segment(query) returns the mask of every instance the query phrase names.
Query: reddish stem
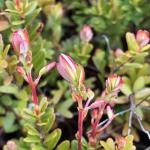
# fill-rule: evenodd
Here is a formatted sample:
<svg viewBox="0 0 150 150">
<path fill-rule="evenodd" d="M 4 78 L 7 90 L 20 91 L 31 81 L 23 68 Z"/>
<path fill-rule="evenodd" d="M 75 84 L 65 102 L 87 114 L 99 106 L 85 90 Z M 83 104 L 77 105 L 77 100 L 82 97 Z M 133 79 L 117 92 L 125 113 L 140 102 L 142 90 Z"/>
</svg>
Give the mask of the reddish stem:
<svg viewBox="0 0 150 150">
<path fill-rule="evenodd" d="M 32 99 L 35 105 L 38 105 L 38 99 L 36 90 L 36 86 L 33 81 L 31 74 L 30 72 L 27 76 L 29 84 L 31 89 L 32 95 Z"/>
<path fill-rule="evenodd" d="M 36 91 L 36 86 L 32 85 L 31 87 L 32 93 L 32 98 L 35 105 L 39 104 L 38 103 L 38 99 Z"/>
<path fill-rule="evenodd" d="M 79 109 L 78 123 L 78 150 L 81 150 L 82 148 L 82 139 L 83 125 L 83 109 Z"/>
<path fill-rule="evenodd" d="M 105 106 L 106 105 L 101 106 L 99 109 L 99 113 L 96 119 L 93 123 L 92 126 L 92 130 L 89 132 L 90 136 L 89 140 L 91 145 L 95 147 L 96 147 L 97 137 L 97 127 L 103 114 L 103 113 Z"/>
</svg>

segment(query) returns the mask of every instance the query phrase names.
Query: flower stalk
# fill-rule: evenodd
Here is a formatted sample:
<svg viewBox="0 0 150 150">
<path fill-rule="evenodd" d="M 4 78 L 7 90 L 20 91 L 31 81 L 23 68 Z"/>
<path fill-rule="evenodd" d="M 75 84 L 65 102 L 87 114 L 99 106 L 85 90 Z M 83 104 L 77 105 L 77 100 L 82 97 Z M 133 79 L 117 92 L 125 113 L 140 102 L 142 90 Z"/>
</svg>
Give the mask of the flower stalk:
<svg viewBox="0 0 150 150">
<path fill-rule="evenodd" d="M 53 62 L 42 68 L 39 72 L 39 73 L 38 77 L 34 80 L 32 76 L 32 66 L 33 68 L 32 59 L 32 53 L 30 49 L 30 41 L 29 36 L 27 30 L 23 29 L 20 29 L 16 31 L 12 34 L 12 38 L 11 40 L 14 51 L 18 57 L 18 59 L 20 63 L 22 66 L 17 66 L 17 70 L 20 75 L 24 78 L 27 83 L 28 83 L 31 90 L 32 95 L 32 99 L 35 106 L 35 111 L 37 115 L 38 113 L 38 102 L 37 89 L 37 85 L 42 75 L 47 72 L 54 68 L 56 64 L 56 62 Z"/>
<path fill-rule="evenodd" d="M 82 141 L 83 127 L 83 109 L 79 108 L 79 112 L 78 121 L 78 150 L 81 150 L 82 148 Z"/>
<path fill-rule="evenodd" d="M 106 88 L 103 93 L 101 98 L 92 103 L 91 102 L 94 97 L 94 94 L 92 90 L 86 88 L 84 84 L 85 76 L 84 69 L 81 65 L 77 64 L 73 61 L 71 57 L 63 54 L 62 53 L 59 57 L 59 61 L 56 65 L 59 73 L 65 80 L 67 80 L 70 86 L 72 97 L 78 104 L 78 130 L 77 134 L 78 142 L 78 150 L 82 150 L 82 144 L 83 124 L 84 118 L 85 118 L 87 114 L 90 109 L 93 109 L 94 115 L 92 115 L 91 122 L 92 129 L 88 132 L 88 136 L 90 144 L 92 147 L 96 147 L 97 139 L 97 135 L 101 133 L 112 121 L 114 117 L 113 109 L 111 108 L 115 105 L 115 101 L 117 97 L 123 82 L 121 77 L 116 75 L 109 76 L 106 82 Z M 104 112 L 105 109 L 108 117 L 108 121 L 102 126 L 98 125 L 101 119 Z M 83 105 L 83 100 L 87 100 L 84 106 Z"/>
<path fill-rule="evenodd" d="M 35 105 L 38 105 L 38 101 L 37 92 L 36 93 L 37 89 L 36 91 L 36 86 L 33 81 L 31 73 L 30 72 L 27 76 L 30 88 L 31 88 L 32 96 L 33 101 Z"/>
</svg>

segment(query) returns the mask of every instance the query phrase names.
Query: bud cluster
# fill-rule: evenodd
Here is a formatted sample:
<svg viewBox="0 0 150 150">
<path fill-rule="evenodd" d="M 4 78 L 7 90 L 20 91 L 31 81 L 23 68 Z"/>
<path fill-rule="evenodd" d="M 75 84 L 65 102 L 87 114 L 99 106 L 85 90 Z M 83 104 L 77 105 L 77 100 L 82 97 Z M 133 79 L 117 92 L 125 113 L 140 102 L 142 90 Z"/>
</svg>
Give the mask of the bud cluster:
<svg viewBox="0 0 150 150">
<path fill-rule="evenodd" d="M 86 100 L 89 96 L 90 93 L 88 92 L 89 90 L 84 86 L 85 76 L 84 68 L 80 65 L 75 63 L 71 57 L 64 54 L 61 54 L 59 57 L 59 61 L 56 65 L 57 69 L 59 73 L 63 78 L 69 82 L 71 91 L 72 92 L 72 96 L 75 101 L 79 101 Z"/>
<path fill-rule="evenodd" d="M 21 66 L 17 66 L 17 71 L 25 80 L 29 85 L 31 89 L 32 93 L 32 98 L 35 105 L 35 109 L 37 113 L 38 111 L 38 99 L 36 91 L 37 85 L 40 79 L 43 74 L 49 71 L 53 68 L 54 68 L 56 63 L 54 62 L 53 62 L 42 68 L 39 72 L 39 73 L 38 77 L 34 80 L 32 76 L 32 57 L 32 53 L 30 49 L 30 42 L 29 35 L 26 29 L 19 29 L 12 34 L 11 41 L 13 48 L 14 51 L 18 57 L 20 62 L 23 65 Z M 15 1 L 18 3 L 20 2 Z"/>
<path fill-rule="evenodd" d="M 134 51 L 143 51 L 148 44 L 150 40 L 150 33 L 148 31 L 144 30 L 140 30 L 135 34 L 129 32 L 126 34 L 126 38 L 128 46 L 128 49 Z"/>
<path fill-rule="evenodd" d="M 114 74 L 109 77 L 108 78 L 106 81 L 106 86 L 105 90 L 102 95 L 103 98 L 105 98 L 105 101 L 111 105 L 113 106 L 114 105 L 119 92 L 123 84 L 123 79 L 119 76 L 118 76 L 115 74 Z"/>
</svg>

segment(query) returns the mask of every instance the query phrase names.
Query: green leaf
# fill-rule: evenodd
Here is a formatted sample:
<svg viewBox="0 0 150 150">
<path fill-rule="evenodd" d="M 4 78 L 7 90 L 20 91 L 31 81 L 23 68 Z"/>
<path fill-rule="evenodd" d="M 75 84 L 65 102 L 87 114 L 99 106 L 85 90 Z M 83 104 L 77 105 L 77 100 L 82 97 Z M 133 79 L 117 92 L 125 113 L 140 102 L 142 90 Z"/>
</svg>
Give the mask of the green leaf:
<svg viewBox="0 0 150 150">
<path fill-rule="evenodd" d="M 43 132 L 48 133 L 48 132 L 52 127 L 55 121 L 55 117 L 54 110 L 53 108 L 48 108 L 50 109 L 47 109 L 45 113 L 41 118 L 42 122 L 46 124 L 43 124 L 42 128 L 43 130 Z"/>
<path fill-rule="evenodd" d="M 132 135 L 128 135 L 125 139 L 126 139 L 126 144 L 124 148 L 122 149 L 125 150 L 136 150 L 135 146 L 133 144 L 133 136 Z"/>
<path fill-rule="evenodd" d="M 73 103 L 72 99 L 69 99 L 65 101 L 60 103 L 59 104 L 57 108 L 57 111 L 62 115 L 67 118 L 72 118 L 73 115 L 69 110 L 70 107 Z"/>
<path fill-rule="evenodd" d="M 5 60 L 7 57 L 8 52 L 10 48 L 10 44 L 8 44 L 3 51 L 2 56 Z"/>
<path fill-rule="evenodd" d="M 7 9 L 4 11 L 11 13 L 15 15 L 20 15 L 20 13 L 16 10 L 11 9 Z"/>
<path fill-rule="evenodd" d="M 54 147 L 55 149 L 55 147 L 57 144 L 61 136 L 61 130 L 59 129 L 55 129 L 54 131 L 47 136 L 45 140 L 45 144 L 47 145 L 48 150 L 52 150 Z"/>
<path fill-rule="evenodd" d="M 150 49 L 150 44 L 148 44 L 141 49 L 142 53 L 144 51 L 146 51 Z"/>
<path fill-rule="evenodd" d="M 135 113 L 141 118 L 143 118 L 143 112 L 141 108 L 140 107 L 136 107 L 135 109 Z"/>
<path fill-rule="evenodd" d="M 78 144 L 77 140 L 73 140 L 71 143 L 71 149 L 73 150 L 77 150 Z"/>
<path fill-rule="evenodd" d="M 8 66 L 8 64 L 6 60 L 2 59 L 0 61 L 0 68 L 7 68 Z"/>
<path fill-rule="evenodd" d="M 135 51 L 136 51 L 140 48 L 139 47 L 136 41 L 134 34 L 128 32 L 127 34 L 126 32 L 126 39 L 128 47 L 128 50 Z"/>
<path fill-rule="evenodd" d="M 114 141 L 110 138 L 108 138 L 106 142 L 102 141 L 100 141 L 100 143 L 104 148 L 106 150 L 115 150 L 115 145 Z"/>
<path fill-rule="evenodd" d="M 143 87 L 144 89 L 145 83 L 144 77 L 140 76 L 141 77 L 138 77 L 134 83 L 133 88 L 134 93 L 135 92 L 141 90 Z"/>
<path fill-rule="evenodd" d="M 5 3 L 7 8 L 10 9 L 14 9 L 14 5 L 13 1 L 6 1 Z"/>
<path fill-rule="evenodd" d="M 6 95 L 2 96 L 1 97 L 1 103 L 6 106 L 11 106 L 13 102 L 13 101 L 10 96 L 4 96 Z"/>
<path fill-rule="evenodd" d="M 26 22 L 23 20 L 16 20 L 18 21 L 14 21 L 13 20 L 12 25 L 16 26 L 24 24 Z"/>
<path fill-rule="evenodd" d="M 24 22 L 26 22 L 26 26 L 30 25 L 33 20 L 37 17 L 41 10 L 41 8 L 39 8 L 36 10 L 31 14 L 26 17 L 26 21 Z"/>
<path fill-rule="evenodd" d="M 121 89 L 121 92 L 125 94 L 127 96 L 129 96 L 132 92 L 132 90 L 129 84 L 126 84 L 124 83 Z"/>
<path fill-rule="evenodd" d="M 95 54 L 92 59 L 93 59 L 93 61 L 97 69 L 103 73 L 104 71 L 104 69 L 106 65 L 105 52 L 102 50 L 97 50 Z"/>
<path fill-rule="evenodd" d="M 48 150 L 45 148 L 40 145 L 37 145 L 37 144 L 33 146 L 31 150 Z"/>
<path fill-rule="evenodd" d="M 31 1 L 33 2 L 30 2 L 28 6 L 27 6 L 25 10 L 25 14 L 26 16 L 32 13 L 33 13 L 37 6 L 37 2 L 35 1 Z"/>
<path fill-rule="evenodd" d="M 16 118 L 14 114 L 11 112 L 7 112 L 6 117 L 4 119 L 3 123 L 3 127 L 6 133 L 10 133 L 16 131 L 18 129 L 18 125 L 16 124 L 15 123 L 15 118 Z"/>
<path fill-rule="evenodd" d="M 19 92 L 18 89 L 16 85 L 3 85 L 1 86 L 0 87 L 0 92 L 2 93 L 11 94 L 18 95 Z"/>
<path fill-rule="evenodd" d="M 22 117 L 27 121 L 32 122 L 32 123 L 36 121 L 37 118 L 36 117 L 33 112 L 34 111 L 32 111 L 28 109 L 24 109 Z"/>
<path fill-rule="evenodd" d="M 40 145 L 36 145 L 38 144 L 34 145 L 33 145 L 31 149 L 32 150 L 47 150 L 47 149 Z"/>
<path fill-rule="evenodd" d="M 38 136 L 32 136 L 30 135 L 25 138 L 24 139 L 25 142 L 30 143 L 40 143 L 40 137 Z"/>
<path fill-rule="evenodd" d="M 145 88 L 135 93 L 135 99 L 144 99 L 148 97 L 149 95 L 150 97 L 150 88 Z"/>
<path fill-rule="evenodd" d="M 27 129 L 29 135 L 35 135 L 40 136 L 40 135 L 37 129 L 30 124 L 28 123 L 29 124 L 25 124 L 25 128 Z"/>
<path fill-rule="evenodd" d="M 132 68 L 130 67 L 134 68 L 138 68 L 136 69 L 141 68 L 144 66 L 142 64 L 138 63 L 127 63 L 123 65 L 125 66 L 123 67 L 129 67 Z"/>
<path fill-rule="evenodd" d="M 66 140 L 62 142 L 57 146 L 57 150 L 69 150 L 70 146 L 70 142 L 67 140 Z"/>
<path fill-rule="evenodd" d="M 41 101 L 40 100 L 40 104 L 39 108 L 40 106 L 40 110 L 41 112 L 45 112 L 45 111 L 48 105 L 48 101 L 46 97 L 43 97 Z"/>
<path fill-rule="evenodd" d="M 36 72 L 37 72 L 43 67 L 45 59 L 45 52 L 41 50 L 39 51 L 37 51 L 36 54 L 33 55 L 33 64 Z"/>
<path fill-rule="evenodd" d="M 0 107 L 0 114 L 3 115 L 7 112 L 5 110 L 1 105 Z"/>
<path fill-rule="evenodd" d="M 56 105 L 60 100 L 61 98 L 64 94 L 68 87 L 69 86 L 64 83 L 66 82 L 58 82 L 58 89 L 50 91 L 52 92 L 50 93 L 54 96 L 53 97 L 51 100 L 52 103 Z"/>
</svg>

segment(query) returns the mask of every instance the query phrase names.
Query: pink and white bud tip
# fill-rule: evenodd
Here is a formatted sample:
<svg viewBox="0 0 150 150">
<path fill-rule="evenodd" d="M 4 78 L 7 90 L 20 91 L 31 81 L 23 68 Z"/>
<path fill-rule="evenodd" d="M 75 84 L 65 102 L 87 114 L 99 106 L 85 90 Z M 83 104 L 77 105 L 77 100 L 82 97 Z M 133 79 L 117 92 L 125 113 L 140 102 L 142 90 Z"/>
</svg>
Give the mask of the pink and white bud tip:
<svg viewBox="0 0 150 150">
<path fill-rule="evenodd" d="M 75 82 L 79 84 L 84 82 L 84 77 L 85 75 L 83 67 L 75 63 L 71 57 L 64 54 L 61 54 L 59 57 L 59 61 L 56 65 L 58 71 L 61 76 L 66 80 L 72 84 L 76 83 Z"/>
<path fill-rule="evenodd" d="M 89 42 L 92 38 L 93 37 L 93 33 L 91 27 L 88 25 L 84 25 L 80 32 L 80 36 L 81 40 L 85 42 Z"/>
<path fill-rule="evenodd" d="M 150 33 L 148 31 L 144 30 L 138 30 L 138 31 L 136 35 L 136 40 L 138 44 L 141 48 L 148 44 L 150 40 Z"/>
<path fill-rule="evenodd" d="M 109 77 L 108 78 L 106 81 L 106 91 L 107 93 L 114 92 L 118 92 L 121 88 L 123 84 L 123 81 L 121 77 L 116 75 L 117 74 L 114 74 Z"/>
<path fill-rule="evenodd" d="M 12 34 L 12 35 L 11 41 L 13 48 L 17 55 L 23 54 L 21 55 L 26 56 L 27 52 L 29 49 L 29 42 L 30 44 L 29 40 L 29 36 L 28 33 L 26 29 L 20 29 L 16 31 Z"/>
</svg>

